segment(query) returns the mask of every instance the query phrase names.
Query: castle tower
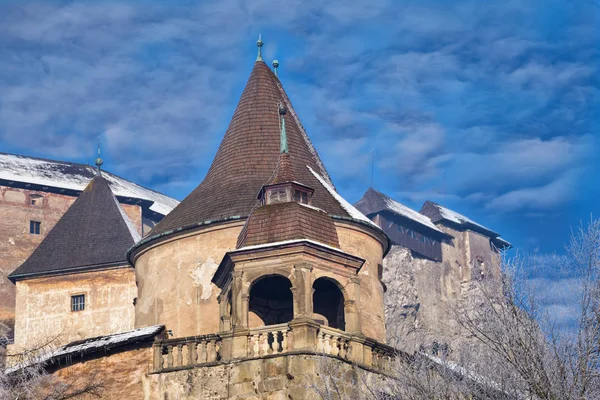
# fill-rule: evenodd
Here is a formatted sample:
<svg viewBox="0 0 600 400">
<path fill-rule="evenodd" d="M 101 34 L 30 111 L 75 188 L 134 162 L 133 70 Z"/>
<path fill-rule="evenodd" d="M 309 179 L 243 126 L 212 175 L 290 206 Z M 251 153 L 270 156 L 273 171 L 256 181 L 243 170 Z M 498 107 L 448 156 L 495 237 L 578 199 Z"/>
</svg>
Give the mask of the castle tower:
<svg viewBox="0 0 600 400">
<path fill-rule="evenodd" d="M 136 307 L 136 327 L 164 324 L 175 338 L 226 331 L 233 327 L 252 328 L 252 324 L 269 323 L 271 317 L 260 318 L 261 312 L 251 312 L 240 301 L 250 301 L 253 280 L 239 280 L 246 287 L 237 292 L 235 277 L 243 269 L 240 257 L 250 263 L 265 257 L 273 243 L 284 242 L 267 264 L 278 264 L 279 274 L 289 280 L 283 293 L 288 297 L 289 287 L 296 291 L 293 311 L 284 319 L 304 317 L 328 324 L 336 323 L 325 316 L 314 316 L 311 308 L 313 284 L 334 292 L 333 286 L 316 282 L 319 268 L 308 262 L 305 269 L 313 274 L 307 275 L 303 295 L 293 279 L 291 257 L 329 257 L 329 272 L 341 275 L 326 281 L 349 296 L 340 303 L 346 302 L 345 327 L 377 341 L 384 342 L 383 288 L 379 277 L 382 259 L 388 248 L 388 239 L 382 230 L 341 197 L 336 191 L 326 170 L 305 131 L 280 81 L 259 54 L 221 144 L 204 180 L 131 251 L 129 257 L 135 268 L 139 291 Z M 227 315 L 226 293 L 236 293 L 242 298 L 233 300 L 233 310 L 245 315 Z M 281 141 L 283 126 L 285 130 L 285 143 Z M 267 292 L 274 286 L 263 283 Z M 233 274 L 231 286 L 225 281 Z M 248 250 L 260 246 L 260 251 Z"/>
<path fill-rule="evenodd" d="M 117 201 L 104 177 L 100 173 L 101 158 L 99 162 L 97 174 L 24 263 L 8 276 L 16 285 L 16 296 L 15 347 L 25 349 L 34 347 L 56 337 L 59 343 L 129 330 L 133 327 L 133 303 L 136 293 L 134 272 L 126 259 L 127 250 L 141 237 Z"/>
</svg>

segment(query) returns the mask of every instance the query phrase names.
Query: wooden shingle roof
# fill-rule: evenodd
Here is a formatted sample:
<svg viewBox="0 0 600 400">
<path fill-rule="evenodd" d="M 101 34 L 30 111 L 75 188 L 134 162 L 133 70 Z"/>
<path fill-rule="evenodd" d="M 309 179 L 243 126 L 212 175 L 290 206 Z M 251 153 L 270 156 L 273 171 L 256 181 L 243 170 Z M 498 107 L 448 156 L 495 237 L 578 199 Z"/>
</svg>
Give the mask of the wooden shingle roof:
<svg viewBox="0 0 600 400">
<path fill-rule="evenodd" d="M 295 202 L 285 202 L 287 203 L 273 204 L 260 207 L 252 212 L 238 239 L 237 248 L 302 239 L 310 240 L 334 247 L 340 247 L 336 229 L 331 217 L 323 211 L 307 205 Z"/>
<path fill-rule="evenodd" d="M 257 195 L 262 187 L 272 179 L 278 162 L 280 151 L 280 126 L 279 105 L 284 104 L 287 110 L 285 122 L 290 149 L 294 149 L 288 157 L 296 180 L 314 189 L 312 204 L 332 215 L 349 218 L 349 213 L 320 182 L 308 167 L 317 173 L 329 184 L 331 183 L 329 176 L 299 120 L 279 80 L 266 64 L 259 60 L 255 64 L 227 130 L 205 179 L 168 215 L 151 231 L 150 236 L 168 233 L 173 230 L 209 221 L 215 221 L 235 217 L 246 218 L 257 203 Z"/>
<path fill-rule="evenodd" d="M 96 176 L 87 186 L 26 261 L 8 276 L 13 281 L 35 276 L 73 272 L 107 266 L 126 264 L 126 255 L 129 248 L 141 238 L 118 203 L 110 188 L 106 179 L 101 176 Z"/>
</svg>

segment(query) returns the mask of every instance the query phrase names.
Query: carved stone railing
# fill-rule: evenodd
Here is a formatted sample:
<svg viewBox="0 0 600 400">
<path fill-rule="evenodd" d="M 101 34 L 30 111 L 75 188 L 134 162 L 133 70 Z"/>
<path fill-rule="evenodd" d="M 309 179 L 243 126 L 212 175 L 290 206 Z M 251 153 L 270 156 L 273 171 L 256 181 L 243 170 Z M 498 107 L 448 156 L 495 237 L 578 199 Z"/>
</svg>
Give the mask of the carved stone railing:
<svg viewBox="0 0 600 400">
<path fill-rule="evenodd" d="M 351 336 L 344 332 L 337 329 L 321 326 L 317 333 L 316 352 L 323 353 L 329 355 L 337 356 L 344 359 L 351 360 Z"/>
<path fill-rule="evenodd" d="M 155 341 L 153 373 L 174 371 L 212 363 L 219 361 L 225 362 L 235 360 L 282 355 L 287 353 L 323 355 L 333 357 L 368 368 L 387 373 L 393 373 L 396 349 L 359 334 L 354 334 L 318 324 L 313 320 L 295 320 L 289 323 L 246 329 L 232 330 L 216 334 Z"/>
<path fill-rule="evenodd" d="M 221 344 L 221 337 L 215 334 L 198 336 L 171 339 L 155 342 L 154 346 L 154 368 L 155 372 L 172 369 L 181 369 L 185 367 L 213 362 L 221 360 L 220 350 Z"/>
<path fill-rule="evenodd" d="M 250 329 L 250 332 L 248 336 L 248 351 L 247 353 L 249 357 L 256 357 L 287 352 L 290 348 L 291 332 L 289 325 L 285 323 L 283 324 L 273 325 Z"/>
</svg>

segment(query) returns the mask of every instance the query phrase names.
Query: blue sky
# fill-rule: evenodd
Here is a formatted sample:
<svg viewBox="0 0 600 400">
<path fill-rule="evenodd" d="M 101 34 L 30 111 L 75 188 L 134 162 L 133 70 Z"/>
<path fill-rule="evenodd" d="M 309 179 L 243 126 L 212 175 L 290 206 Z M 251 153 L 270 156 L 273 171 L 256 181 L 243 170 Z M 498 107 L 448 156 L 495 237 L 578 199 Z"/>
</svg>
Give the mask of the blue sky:
<svg viewBox="0 0 600 400">
<path fill-rule="evenodd" d="M 280 60 L 280 78 L 339 191 L 350 201 L 357 201 L 370 184 L 371 154 L 375 152 L 375 188 L 418 210 L 426 198 L 442 203 L 499 232 L 523 251 L 561 252 L 571 227 L 600 214 L 599 187 L 598 88 L 600 2 L 596 0 L 490 1 L 290 1 L 156 1 L 0 2 L 0 151 L 83 162 L 93 160 L 98 135 L 101 141 L 107 170 L 181 199 L 203 180 L 254 63 L 256 34 L 263 32 L 265 60 Z"/>
</svg>

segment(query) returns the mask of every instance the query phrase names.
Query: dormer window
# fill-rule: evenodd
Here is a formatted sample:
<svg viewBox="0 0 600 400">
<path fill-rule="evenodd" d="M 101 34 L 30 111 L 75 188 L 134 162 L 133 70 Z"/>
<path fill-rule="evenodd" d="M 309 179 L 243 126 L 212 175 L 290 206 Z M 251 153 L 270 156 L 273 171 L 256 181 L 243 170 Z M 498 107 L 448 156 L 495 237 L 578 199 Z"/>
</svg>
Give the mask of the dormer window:
<svg viewBox="0 0 600 400">
<path fill-rule="evenodd" d="M 303 191 L 295 189 L 294 192 L 294 201 L 305 204 L 308 204 L 308 193 L 305 191 Z"/>
<path fill-rule="evenodd" d="M 276 188 L 278 189 L 273 189 L 269 191 L 269 197 L 268 202 L 269 204 L 286 202 L 288 201 L 287 194 L 285 188 Z"/>
</svg>

